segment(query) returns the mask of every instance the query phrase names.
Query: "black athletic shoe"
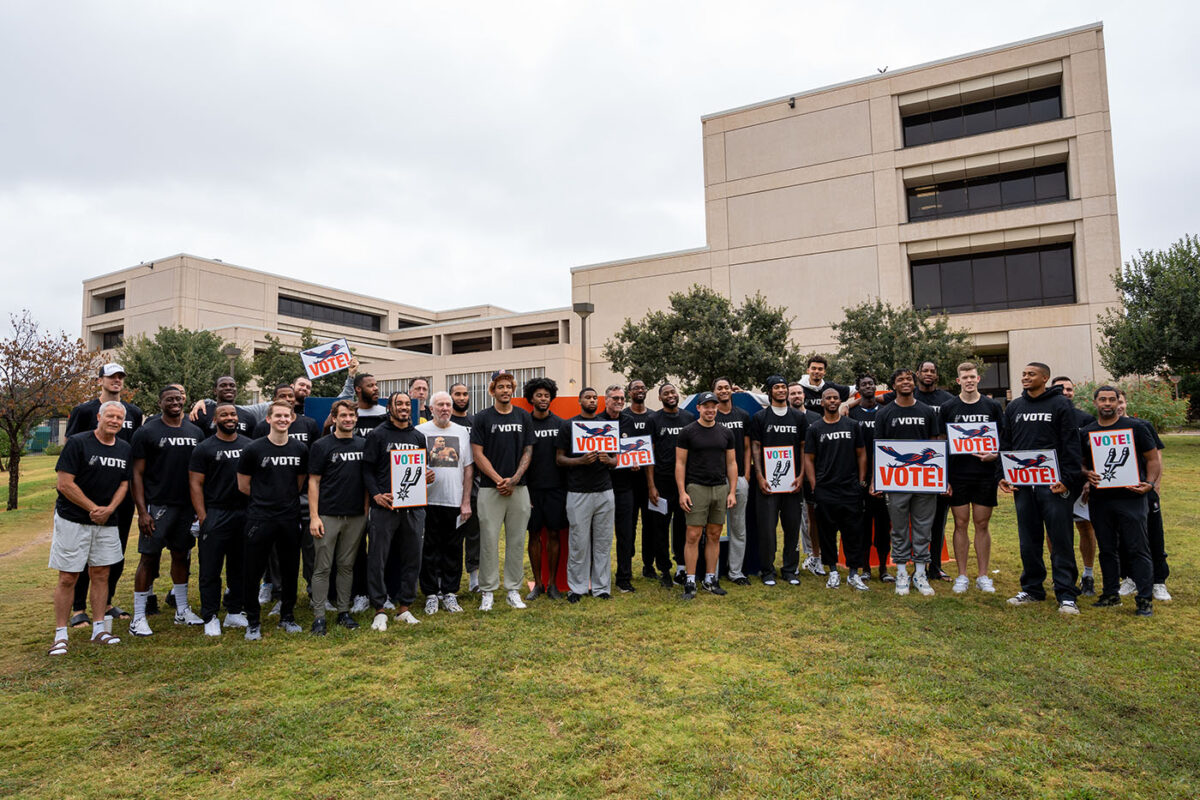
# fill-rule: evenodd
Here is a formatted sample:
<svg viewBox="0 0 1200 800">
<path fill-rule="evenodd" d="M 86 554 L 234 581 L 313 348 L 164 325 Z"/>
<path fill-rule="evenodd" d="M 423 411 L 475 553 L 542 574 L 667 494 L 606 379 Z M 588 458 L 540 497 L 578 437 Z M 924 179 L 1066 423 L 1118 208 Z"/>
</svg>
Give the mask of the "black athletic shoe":
<svg viewBox="0 0 1200 800">
<path fill-rule="evenodd" d="M 151 615 L 156 615 L 160 613 L 157 596 L 154 594 L 150 594 L 146 600 L 145 614 L 148 616 Z"/>
<path fill-rule="evenodd" d="M 1102 594 L 1097 601 L 1093 603 L 1093 607 L 1107 607 L 1120 606 L 1122 602 L 1119 595 L 1111 594 Z"/>
<path fill-rule="evenodd" d="M 711 580 L 704 579 L 703 584 L 703 588 L 710 593 L 719 596 L 723 596 L 727 594 L 727 591 L 721 587 L 719 581 L 715 579 Z"/>
<path fill-rule="evenodd" d="M 885 571 L 881 571 L 880 580 L 885 583 L 895 583 L 896 579 L 893 575 L 890 574 Z"/>
<path fill-rule="evenodd" d="M 643 567 L 642 573 L 642 577 L 648 579 L 655 580 L 659 577 L 657 571 L 652 567 Z"/>
<path fill-rule="evenodd" d="M 349 630 L 354 630 L 360 627 L 359 623 L 347 612 L 338 613 L 337 620 L 337 624 Z"/>
<path fill-rule="evenodd" d="M 562 598 L 562 594 L 553 583 L 546 589 L 546 596 L 551 600 L 558 600 Z"/>
<path fill-rule="evenodd" d="M 1080 594 L 1083 596 L 1095 596 L 1095 584 L 1093 576 L 1085 576 L 1081 578 L 1080 589 Z"/>
<path fill-rule="evenodd" d="M 1153 601 L 1149 599 L 1144 599 L 1138 598 L 1136 601 L 1136 606 L 1135 615 L 1142 617 L 1148 617 L 1153 615 Z"/>
<path fill-rule="evenodd" d="M 746 586 L 750 585 L 750 579 L 744 576 L 734 579 L 733 578 L 733 583 L 740 586 Z"/>
<path fill-rule="evenodd" d="M 686 583 L 686 573 L 682 571 L 676 571 L 673 578 L 674 583 L 682 585 Z"/>
<path fill-rule="evenodd" d="M 671 589 L 674 585 L 672 578 L 669 574 L 663 574 L 660 578 L 660 585 L 664 588 Z"/>
<path fill-rule="evenodd" d="M 314 635 L 324 636 L 327 632 L 326 620 L 322 617 L 314 618 L 310 631 Z"/>
<path fill-rule="evenodd" d="M 695 598 L 697 591 L 696 583 L 685 580 L 682 600 L 689 601 Z"/>
<path fill-rule="evenodd" d="M 616 585 L 619 591 L 623 593 L 632 593 L 636 591 L 635 587 L 632 585 L 631 581 L 625 580 L 621 581 L 618 581 Z"/>
<path fill-rule="evenodd" d="M 177 602 L 173 592 L 169 592 L 166 598 L 166 603 L 170 608 L 177 609 Z"/>
<path fill-rule="evenodd" d="M 596 599 L 603 600 L 611 600 L 611 594 L 607 592 L 604 592 L 597 595 L 595 595 Z"/>
<path fill-rule="evenodd" d="M 567 595 L 567 601 L 572 604 L 579 603 L 581 599 L 581 595 L 570 591 Z"/>
</svg>

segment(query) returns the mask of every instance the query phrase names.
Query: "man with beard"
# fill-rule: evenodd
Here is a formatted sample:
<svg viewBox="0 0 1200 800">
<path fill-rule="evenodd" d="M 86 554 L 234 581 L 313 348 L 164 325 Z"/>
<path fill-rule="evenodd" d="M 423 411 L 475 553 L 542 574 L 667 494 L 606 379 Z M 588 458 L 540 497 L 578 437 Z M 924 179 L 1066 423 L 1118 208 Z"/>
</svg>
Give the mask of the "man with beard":
<svg viewBox="0 0 1200 800">
<path fill-rule="evenodd" d="M 479 549 L 480 548 L 478 511 L 477 505 L 480 482 L 477 470 L 474 475 L 471 490 L 471 515 L 462 526 L 465 554 L 465 568 L 468 574 L 468 589 L 473 592 L 478 590 Z M 451 385 L 449 389 L 452 400 L 452 410 L 451 421 L 466 428 L 470 433 L 475 417 L 469 413 L 470 401 L 470 391 L 466 384 L 458 382 Z"/>
<path fill-rule="evenodd" d="M 796 464 L 802 483 L 803 505 L 804 511 L 801 522 L 801 549 L 805 557 L 800 567 L 821 578 L 826 575 L 820 555 L 819 520 L 813 500 L 813 487 L 809 484 L 798 453 Z M 810 427 L 822 419 L 822 414 L 806 405 L 806 386 L 800 381 L 794 381 L 788 384 L 788 404 L 798 413 L 803 415 Z"/>
<path fill-rule="evenodd" d="M 1095 532 L 1091 521 L 1075 515 L 1074 520 L 1079 536 L 1078 549 L 1084 567 L 1080 581 L 1080 595 L 1085 596 L 1095 596 L 1094 568 L 1097 545 Z M 1051 386 L 1061 386 L 1065 397 L 1072 402 L 1074 425 L 1080 430 L 1095 421 L 1095 417 L 1074 406 L 1075 385 L 1068 376 L 1057 376 L 1051 382 Z M 1072 495 L 1072 505 L 1079 497 Z"/>
<path fill-rule="evenodd" d="M 869 549 L 873 542 L 879 564 L 879 577 L 882 582 L 894 582 L 895 578 L 888 573 L 886 567 L 890 552 L 890 520 L 886 500 L 867 491 L 865 495 L 863 520 L 864 530 L 864 548 Z M 876 400 L 876 379 L 870 375 L 863 375 L 858 378 L 855 387 L 859 395 L 859 403 L 848 411 L 848 416 L 861 425 L 868 464 L 868 474 L 873 475 L 874 466 L 873 462 L 876 414 L 881 407 Z M 863 575 L 863 580 L 869 580 L 869 568 Z M 869 562 L 869 551 L 866 558 Z"/>
<path fill-rule="evenodd" d="M 1161 483 L 1161 457 L 1160 460 L 1160 477 L 1158 481 L 1153 482 L 1153 488 L 1147 493 L 1148 509 L 1148 541 L 1153 570 L 1153 599 L 1165 602 L 1172 598 L 1165 584 L 1170 572 L 1165 551 L 1165 538 L 1159 491 Z M 1165 446 L 1151 423 L 1138 417 L 1127 415 L 1127 399 L 1125 391 L 1118 387 L 1118 414 L 1131 420 L 1134 424 L 1145 428 L 1153 439 L 1158 450 L 1164 450 Z M 1136 591 L 1136 585 L 1130 577 L 1123 558 L 1121 576 L 1126 576 L 1122 582 L 1120 591 L 1121 595 L 1130 595 Z"/>
<path fill-rule="evenodd" d="M 937 580 L 950 580 L 949 576 L 942 571 L 942 555 L 945 544 L 945 528 L 949 509 L 950 497 L 946 495 L 938 495 L 936 501 L 935 514 L 931 529 L 929 578 Z M 933 361 L 927 360 L 921 363 L 917 372 L 914 397 L 940 414 L 941 406 L 954 399 L 954 395 L 938 387 L 939 373 L 937 365 Z M 945 425 L 939 415 L 939 423 Z"/>
<path fill-rule="evenodd" d="M 642 558 L 643 564 L 642 577 L 655 579 L 659 576 L 654 565 L 654 556 L 649 542 L 653 538 L 651 518 L 653 514 L 647 507 L 649 498 L 647 481 L 642 479 L 646 471 L 639 468 L 635 473 L 637 477 L 632 481 L 633 501 L 633 509 L 632 528 L 636 536 L 637 524 L 640 516 L 642 527 Z M 647 409 L 645 404 L 647 389 L 645 382 L 639 379 L 634 379 L 626 386 L 626 392 L 628 404 L 621 415 L 628 423 L 626 436 L 640 436 L 651 435 L 650 423 L 652 412 Z"/>
<path fill-rule="evenodd" d="M 802 495 L 802 476 L 799 468 L 808 421 L 804 413 L 795 409 L 787 402 L 789 384 L 781 375 L 768 377 L 765 387 L 771 404 L 751 417 L 749 428 L 757 492 L 756 502 L 761 581 L 767 586 L 776 586 L 775 559 L 778 540 L 776 530 L 780 524 L 783 528 L 782 578 L 794 586 L 799 584 L 799 548 Z M 776 477 L 766 473 L 763 449 L 778 447 L 792 447 L 791 471 L 778 486 L 773 487 L 770 481 Z"/>
<path fill-rule="evenodd" d="M 737 585 L 750 585 L 743 571 L 747 539 L 746 528 L 746 509 L 749 497 L 749 486 L 747 476 L 750 470 L 751 447 L 748 430 L 750 417 L 748 413 L 734 405 L 732 401 L 733 385 L 729 378 L 721 377 L 714 380 L 713 393 L 718 401 L 716 421 L 726 427 L 734 435 L 735 455 L 738 472 L 735 491 L 736 505 L 729 510 L 728 551 L 728 576 Z"/>
<path fill-rule="evenodd" d="M 434 471 L 435 479 L 429 491 L 426 513 L 420 584 L 422 592 L 426 595 L 425 614 L 437 614 L 439 603 L 449 612 L 458 613 L 462 611 L 457 599 L 461 581 L 463 544 L 461 522 L 472 518 L 470 498 L 474 472 L 469 430 L 451 421 L 453 400 L 448 392 L 436 392 L 429 405 L 434 419 L 418 426 L 417 430 L 426 436 L 430 470 Z"/>
<path fill-rule="evenodd" d="M 350 376 L 338 400 L 354 398 L 357 418 L 354 434 L 365 440 L 367 435 L 387 418 L 387 408 L 379 404 L 379 387 L 376 378 L 368 373 L 358 373 L 358 360 L 352 357 L 349 372 Z M 348 613 L 356 615 L 368 609 L 366 536 L 358 536 L 358 551 L 355 556 L 352 588 L 353 600 Z M 332 410 L 322 429 L 332 429 L 334 422 Z"/>
<path fill-rule="evenodd" d="M 238 467 L 242 454 L 252 440 L 239 431 L 239 415 L 236 406 L 230 400 L 217 403 L 210 417 L 214 434 L 203 441 L 192 451 L 189 463 L 190 498 L 199 524 L 199 584 L 204 631 L 207 636 L 221 636 L 222 624 L 217 615 L 221 601 L 221 569 L 225 567 L 228 590 L 224 627 L 248 627 L 242 601 L 246 514 L 246 497 L 238 489 Z"/>
<path fill-rule="evenodd" d="M 543 593 L 551 599 L 559 599 L 561 595 L 557 587 L 561 537 L 569 527 L 566 512 L 566 486 L 563 468 L 558 465 L 556 443 L 559 431 L 564 421 L 549 410 L 557 394 L 557 385 L 552 379 L 540 377 L 529 380 L 523 388 L 523 395 L 532 407 L 532 442 L 531 460 L 527 475 L 531 509 L 528 525 L 528 552 L 535 585 L 525 600 L 535 599 Z M 548 582 L 542 582 L 542 541 L 545 542 Z"/>
<path fill-rule="evenodd" d="M 430 390 L 429 381 L 422 377 L 414 377 L 409 380 L 409 386 L 408 393 L 411 399 L 418 403 L 418 416 L 416 422 L 418 424 L 422 424 L 429 421 L 430 417 L 430 412 L 428 408 L 428 401 Z"/>
<path fill-rule="evenodd" d="M 678 436 L 683 427 L 696 420 L 694 415 L 679 408 L 679 393 L 673 384 L 663 383 L 658 393 L 662 408 L 651 416 L 650 425 L 655 461 L 654 469 L 646 471 L 649 504 L 659 505 L 660 498 L 666 501 L 667 509 L 665 514 L 652 511 L 650 515 L 653 531 L 651 551 L 661 575 L 660 582 L 663 587 L 671 588 L 670 554 L 674 553 L 677 567 L 674 581 L 681 584 L 685 582 L 684 544 L 686 525 L 684 513 L 680 507 L 674 473 L 676 444 Z"/>
<path fill-rule="evenodd" d="M 631 593 L 635 591 L 632 582 L 632 559 L 636 541 L 634 523 L 635 514 L 634 485 L 646 486 L 639 466 L 622 469 L 614 469 L 610 471 L 615 504 L 614 519 L 617 559 L 615 584 L 622 593 Z M 621 437 L 631 436 L 632 422 L 624 413 L 626 396 L 624 386 L 610 385 L 606 390 L 604 411 L 601 418 L 612 421 L 618 428 Z"/>
<path fill-rule="evenodd" d="M 193 421 L 199 427 L 206 437 L 210 437 L 217 433 L 217 427 L 214 415 L 216 407 L 220 404 L 234 404 L 236 399 L 237 387 L 235 379 L 230 376 L 222 376 L 217 379 L 214 389 L 213 399 L 207 399 L 200 401 L 203 405 L 201 412 L 194 417 Z M 237 433 L 248 437 L 252 435 L 258 420 L 247 408 L 234 405 L 237 418 Z"/>
<path fill-rule="evenodd" d="M 869 572 L 868 542 L 863 536 L 862 515 L 867 463 L 861 427 L 858 423 L 841 415 L 839 410 L 843 400 L 837 386 L 826 386 L 823 392 L 824 413 L 821 420 L 810 426 L 806 435 L 804 465 L 809 484 L 813 486 L 819 521 L 824 566 L 829 574 L 826 587 L 836 589 L 839 585 L 837 535 L 840 530 L 849 575 L 847 581 L 852 588 L 862 591 L 869 589 L 860 577 L 860 570 Z"/>
<path fill-rule="evenodd" d="M 706 571 L 702 586 L 709 593 L 723 597 L 727 592 L 719 585 L 718 572 L 720 538 L 727 511 L 736 504 L 737 471 L 734 436 L 730 430 L 716 422 L 718 399 L 712 392 L 704 392 L 696 399 L 699 418 L 681 431 L 677 440 L 675 475 L 680 505 L 687 516 L 685 557 L 686 571 L 683 600 L 693 600 L 696 594 L 700 539 L 704 536 Z"/>
</svg>

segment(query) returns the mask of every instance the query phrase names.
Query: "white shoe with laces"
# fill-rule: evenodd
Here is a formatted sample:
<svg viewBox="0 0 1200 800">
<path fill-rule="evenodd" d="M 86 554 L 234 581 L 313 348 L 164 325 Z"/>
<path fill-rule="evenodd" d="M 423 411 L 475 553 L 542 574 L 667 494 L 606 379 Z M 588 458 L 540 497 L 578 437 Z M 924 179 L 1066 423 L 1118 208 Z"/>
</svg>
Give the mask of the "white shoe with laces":
<svg viewBox="0 0 1200 800">
<path fill-rule="evenodd" d="M 215 616 L 204 624 L 204 632 L 205 636 L 218 637 L 222 635 L 221 623 L 218 617 Z"/>
<path fill-rule="evenodd" d="M 1129 596 L 1135 594 L 1137 590 L 1136 584 L 1132 579 L 1127 577 L 1121 581 L 1119 589 L 1119 596 Z"/>
<path fill-rule="evenodd" d="M 371 627 L 372 630 L 381 631 L 387 631 L 387 615 L 381 611 L 375 614 Z"/>
<path fill-rule="evenodd" d="M 1172 600 L 1172 597 L 1164 583 L 1153 584 L 1153 599 L 1159 601 L 1168 601 Z"/>
<path fill-rule="evenodd" d="M 177 610 L 174 616 L 174 620 L 175 624 L 184 624 L 192 626 L 197 626 L 205 624 L 204 620 L 187 606 L 184 606 L 182 610 Z"/>
<path fill-rule="evenodd" d="M 863 576 L 859 574 L 851 574 L 847 580 L 848 585 L 859 591 L 869 591 L 870 587 L 866 583 Z"/>
<path fill-rule="evenodd" d="M 508 605 L 516 609 L 523 609 L 527 608 L 518 591 L 514 590 L 507 592 L 506 599 Z"/>
<path fill-rule="evenodd" d="M 260 587 L 258 597 L 260 605 L 264 605 L 270 602 L 273 591 L 273 586 L 269 583 L 263 583 Z"/>
<path fill-rule="evenodd" d="M 922 596 L 933 596 L 935 592 L 924 573 L 916 573 L 912 579 L 912 584 Z"/>
<path fill-rule="evenodd" d="M 1079 615 L 1080 611 L 1075 601 L 1071 600 L 1064 600 L 1058 603 L 1058 609 L 1059 613 L 1071 615 Z"/>
<path fill-rule="evenodd" d="M 441 602 L 446 611 L 453 613 L 461 613 L 463 610 L 458 602 L 455 594 L 446 594 L 441 597 Z"/>
<path fill-rule="evenodd" d="M 248 621 L 244 613 L 227 613 L 222 626 L 229 628 L 244 628 L 248 627 Z"/>
<path fill-rule="evenodd" d="M 129 631 L 132 635 L 143 637 L 153 636 L 153 632 L 144 616 L 142 617 L 135 617 L 130 624 Z"/>
<path fill-rule="evenodd" d="M 995 589 L 993 581 L 990 577 L 991 576 L 981 575 L 976 578 L 976 585 L 978 590 L 985 593 L 995 593 Z"/>
<path fill-rule="evenodd" d="M 841 584 L 840 576 L 838 570 L 831 570 L 826 583 L 826 588 L 833 589 L 839 588 Z"/>
<path fill-rule="evenodd" d="M 1008 605 L 1019 606 L 1028 605 L 1037 603 L 1042 601 L 1023 591 L 1021 591 L 1007 600 Z"/>
<path fill-rule="evenodd" d="M 898 572 L 895 579 L 895 594 L 903 596 L 908 595 L 910 590 L 910 585 L 909 576 L 904 572 Z"/>
<path fill-rule="evenodd" d="M 969 587 L 969 580 L 968 576 L 960 574 L 955 580 L 952 589 L 953 592 L 957 594 L 962 594 L 967 592 Z"/>
<path fill-rule="evenodd" d="M 414 625 L 419 624 L 419 620 L 409 611 L 407 610 L 396 615 L 394 619 L 399 622 L 400 621 L 404 622 L 410 625 Z"/>
<path fill-rule="evenodd" d="M 429 595 L 427 598 L 424 609 L 425 614 L 430 616 L 436 614 L 439 609 L 439 600 L 437 595 Z"/>
<path fill-rule="evenodd" d="M 369 606 L 369 601 L 366 595 L 359 595 L 354 597 L 350 611 L 351 614 L 358 614 L 367 610 Z"/>
<path fill-rule="evenodd" d="M 481 595 L 481 601 L 479 610 L 483 612 L 490 612 L 493 608 L 494 600 L 492 591 L 483 591 Z"/>
</svg>

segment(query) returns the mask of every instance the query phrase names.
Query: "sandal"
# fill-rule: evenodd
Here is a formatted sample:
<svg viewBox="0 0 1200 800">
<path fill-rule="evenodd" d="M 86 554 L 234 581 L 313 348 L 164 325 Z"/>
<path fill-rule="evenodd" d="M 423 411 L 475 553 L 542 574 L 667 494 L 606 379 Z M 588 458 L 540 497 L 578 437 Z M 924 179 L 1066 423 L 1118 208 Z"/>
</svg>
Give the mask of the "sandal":
<svg viewBox="0 0 1200 800">
<path fill-rule="evenodd" d="M 105 613 L 106 618 L 115 619 L 127 620 L 131 618 L 129 613 L 116 606 L 110 606 Z"/>
<path fill-rule="evenodd" d="M 116 645 L 121 643 L 120 638 L 108 632 L 104 631 L 92 637 L 91 641 L 96 644 L 109 645 Z"/>
<path fill-rule="evenodd" d="M 66 639 L 56 639 L 52 645 L 48 652 L 48 656 L 59 656 L 67 654 L 68 647 L 68 643 Z"/>
<path fill-rule="evenodd" d="M 69 625 L 72 628 L 83 628 L 91 625 L 91 620 L 85 611 L 79 611 L 70 618 Z"/>
</svg>

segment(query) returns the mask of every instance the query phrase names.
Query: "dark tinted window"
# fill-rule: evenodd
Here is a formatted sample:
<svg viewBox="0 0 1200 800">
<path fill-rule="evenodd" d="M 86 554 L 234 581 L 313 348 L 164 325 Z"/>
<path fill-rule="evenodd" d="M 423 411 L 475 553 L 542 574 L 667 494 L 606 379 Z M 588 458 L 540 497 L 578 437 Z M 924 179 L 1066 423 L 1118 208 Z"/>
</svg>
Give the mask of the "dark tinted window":
<svg viewBox="0 0 1200 800">
<path fill-rule="evenodd" d="M 980 212 L 998 209 L 1002 204 L 1000 184 L 994 175 L 983 178 L 978 178 L 968 181 L 968 189 L 969 207 L 971 211 Z"/>
<path fill-rule="evenodd" d="M 1030 123 L 1037 123 L 1062 118 L 1061 103 L 1061 87 L 1050 87 L 1029 92 Z"/>
<path fill-rule="evenodd" d="M 289 316 L 316 322 L 322 322 L 367 330 L 379 331 L 381 323 L 379 316 L 318 303 L 279 296 L 278 301 L 278 314 Z"/>
<path fill-rule="evenodd" d="M 1009 207 L 1027 205 L 1035 202 L 1034 177 L 1030 172 L 1022 172 L 1003 176 L 1001 183 L 1002 206 Z"/>
<path fill-rule="evenodd" d="M 1073 246 L 1067 243 L 1008 251 L 976 254 L 912 262 L 913 306 L 949 313 L 958 313 L 1074 303 Z"/>
<path fill-rule="evenodd" d="M 909 221 L 913 221 L 989 211 L 1068 199 L 1065 163 L 1045 167 L 977 178 L 943 182 L 931 186 L 913 187 L 906 190 L 908 197 Z"/>
<path fill-rule="evenodd" d="M 123 345 L 123 331 L 114 331 L 103 333 L 103 349 L 114 349 Z"/>
<path fill-rule="evenodd" d="M 1055 86 L 964 105 L 902 117 L 904 146 L 909 147 L 1061 118 L 1061 87 Z"/>
<path fill-rule="evenodd" d="M 124 310 L 125 306 L 125 295 L 121 294 L 104 298 L 104 313 L 108 313 L 117 311 Z"/>
</svg>

